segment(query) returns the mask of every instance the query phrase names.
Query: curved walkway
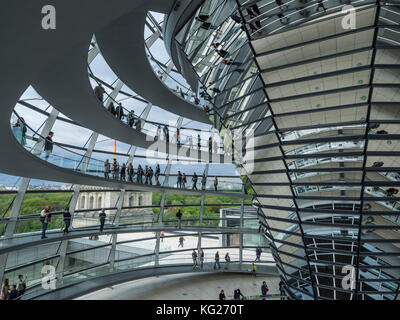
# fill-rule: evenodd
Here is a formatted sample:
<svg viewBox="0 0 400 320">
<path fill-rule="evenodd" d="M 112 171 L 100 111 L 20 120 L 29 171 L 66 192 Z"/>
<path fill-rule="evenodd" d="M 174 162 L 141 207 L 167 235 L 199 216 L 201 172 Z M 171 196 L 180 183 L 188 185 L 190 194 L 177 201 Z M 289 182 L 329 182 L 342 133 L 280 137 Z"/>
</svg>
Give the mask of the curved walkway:
<svg viewBox="0 0 400 320">
<path fill-rule="evenodd" d="M 155 267 L 139 268 L 135 270 L 125 271 L 107 274 L 86 280 L 76 281 L 69 284 L 67 283 L 60 286 L 54 290 L 45 290 L 40 287 L 30 293 L 28 292 L 23 296 L 23 300 L 29 300 L 33 299 L 42 300 L 62 300 L 73 299 L 88 293 L 110 286 L 133 280 L 162 275 L 177 274 L 190 273 L 194 271 L 191 265 L 165 265 L 163 266 Z M 229 270 L 220 269 L 216 270 L 212 270 L 212 263 L 204 263 L 205 268 L 202 270 L 198 270 L 195 272 L 214 273 L 232 273 L 251 274 L 251 265 L 247 264 L 231 264 Z M 259 265 L 256 272 L 261 275 L 265 275 L 278 276 L 278 272 L 276 267 L 272 265 L 268 266 Z"/>
</svg>

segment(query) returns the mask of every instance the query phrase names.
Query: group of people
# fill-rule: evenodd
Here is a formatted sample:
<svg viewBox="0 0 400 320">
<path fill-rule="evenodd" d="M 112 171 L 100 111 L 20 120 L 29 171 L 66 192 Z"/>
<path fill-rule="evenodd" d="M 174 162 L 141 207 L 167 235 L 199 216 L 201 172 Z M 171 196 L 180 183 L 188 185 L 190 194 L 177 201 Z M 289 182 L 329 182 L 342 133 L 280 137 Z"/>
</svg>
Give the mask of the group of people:
<svg viewBox="0 0 400 320">
<path fill-rule="evenodd" d="M 178 171 L 177 182 L 177 188 L 182 189 L 186 189 L 187 177 L 185 173 L 181 173 L 181 171 Z M 198 177 L 196 173 L 195 171 L 191 179 L 192 183 L 192 190 L 198 190 L 197 185 L 198 181 Z M 201 190 L 206 190 L 207 177 L 204 173 L 201 178 Z M 216 175 L 214 178 L 214 187 L 215 191 L 218 191 L 218 178 Z"/>
<path fill-rule="evenodd" d="M 204 253 L 203 249 L 200 249 L 200 253 L 198 254 L 195 249 L 193 249 L 192 254 L 193 265 L 193 269 L 195 269 L 199 267 L 202 271 L 203 268 L 204 260 Z M 221 269 L 220 258 L 219 251 L 216 251 L 215 255 L 214 256 L 214 263 L 213 268 L 214 270 L 219 269 L 217 270 Z M 231 258 L 229 254 L 229 252 L 227 252 L 224 257 L 225 263 L 224 270 L 230 269 L 229 268 L 231 262 Z M 252 268 L 251 270 L 253 275 L 256 276 L 257 269 L 256 265 L 252 262 Z M 183 237 L 179 237 L 179 246 L 183 246 L 183 241 L 184 241 Z M 199 259 L 200 265 L 198 262 Z"/>
<path fill-rule="evenodd" d="M 233 295 L 233 299 L 236 300 L 246 300 L 247 298 L 241 293 L 240 289 L 235 289 Z M 269 290 L 266 281 L 263 281 L 261 287 L 261 297 L 266 297 Z M 226 300 L 226 296 L 224 290 L 221 290 L 219 296 L 219 300 Z"/>
<path fill-rule="evenodd" d="M 281 280 L 279 283 L 279 290 L 280 298 L 281 300 L 285 300 L 286 294 L 284 282 Z M 241 293 L 240 289 L 235 289 L 233 294 L 234 300 L 246 300 L 246 297 Z M 263 281 L 261 287 L 261 297 L 264 298 L 266 297 L 269 291 L 266 281 Z M 219 300 L 226 300 L 226 296 L 224 290 L 221 290 L 219 296 Z"/>
<path fill-rule="evenodd" d="M 40 216 L 40 221 L 42 224 L 42 232 L 41 239 L 45 239 L 47 238 L 46 233 L 48 226 L 48 225 L 51 221 L 52 216 L 51 211 L 51 207 L 52 206 L 48 205 L 41 211 Z M 69 207 L 66 207 L 63 213 L 64 227 L 62 230 L 64 234 L 68 234 L 70 231 L 71 222 L 72 218 Z M 99 213 L 100 227 L 100 232 L 103 232 L 106 216 L 105 210 L 104 209 Z"/>
<path fill-rule="evenodd" d="M 4 280 L 1 289 L 1 300 L 13 300 L 21 296 L 25 293 L 26 289 L 26 276 L 24 279 L 24 276 L 20 274 L 18 277 L 17 282 L 14 284 L 10 285 L 10 282 L 8 278 Z"/>
<path fill-rule="evenodd" d="M 241 293 L 240 289 L 235 289 L 233 294 L 234 300 L 246 300 L 246 297 Z M 226 296 L 224 290 L 221 290 L 219 296 L 219 300 L 226 300 Z"/>
<path fill-rule="evenodd" d="M 161 186 L 159 179 L 161 172 L 159 164 L 156 165 L 155 170 L 150 166 L 147 165 L 146 164 L 144 170 L 140 164 L 135 171 L 131 161 L 128 165 L 122 162 L 121 166 L 115 158 L 111 164 L 107 158 L 104 164 L 104 175 L 105 179 L 111 179 L 123 181 L 135 182 L 141 184 L 146 184 L 153 185 L 153 176 L 155 179 L 155 186 Z M 181 171 L 178 171 L 176 188 L 182 189 L 186 189 L 186 185 L 188 181 L 185 173 L 181 173 Z M 199 177 L 197 175 L 195 171 L 191 178 L 192 184 L 192 190 L 198 190 L 197 185 Z M 204 173 L 201 178 L 201 190 L 206 190 L 207 177 Z M 218 185 L 219 181 L 217 175 L 214 178 L 214 183 L 213 183 L 215 191 L 218 191 Z"/>
<path fill-rule="evenodd" d="M 26 145 L 26 140 L 27 126 L 24 119 L 21 117 L 22 118 L 18 118 L 16 123 L 14 124 L 12 129 L 15 136 L 18 141 L 24 146 Z M 48 160 L 50 156 L 53 151 L 53 140 L 54 132 L 50 131 L 46 137 L 43 142 L 43 146 L 44 160 Z"/>
<path fill-rule="evenodd" d="M 160 167 L 157 163 L 155 170 L 150 166 L 145 165 L 144 170 L 140 164 L 135 171 L 131 162 L 127 165 L 124 163 L 122 163 L 121 167 L 115 158 L 111 164 L 107 158 L 104 164 L 104 175 L 105 179 L 110 179 L 110 173 L 112 179 L 116 180 L 134 182 L 135 175 L 136 177 L 135 182 L 141 184 L 146 184 L 153 185 L 153 177 L 155 177 L 155 184 L 160 187 L 159 177 L 161 173 Z"/>
<path fill-rule="evenodd" d="M 115 108 L 114 102 L 110 102 L 108 106 L 108 111 L 114 116 L 121 121 L 125 118 L 126 122 L 132 129 L 135 125 L 136 130 L 141 130 L 142 126 L 142 120 L 140 117 L 136 116 L 134 110 L 129 111 L 126 115 L 124 112 L 124 108 L 120 102 Z M 154 139 L 156 141 L 161 140 L 161 135 L 163 132 L 164 140 L 168 142 L 170 141 L 170 137 L 169 126 L 166 124 L 162 125 L 158 123 Z M 103 103 L 104 96 L 105 90 L 101 83 L 95 87 L 94 92 L 98 99 Z M 181 143 L 180 134 L 180 129 L 176 127 L 176 132 L 174 136 L 178 147 Z M 179 86 L 177 86 L 176 92 L 183 97 L 185 96 Z M 201 149 L 201 144 L 200 135 L 198 135 L 198 148 Z M 192 138 L 190 135 L 189 140 L 190 147 L 193 147 Z M 195 104 L 199 104 L 200 100 L 197 98 L 195 98 Z M 210 136 L 211 143 L 212 145 L 212 139 Z M 217 150 L 218 148 L 218 144 L 216 144 Z M 213 150 L 210 148 L 210 152 Z"/>
<path fill-rule="evenodd" d="M 203 248 L 202 250 L 201 248 L 199 254 L 198 254 L 195 249 L 193 249 L 192 254 L 193 265 L 193 269 L 200 268 L 202 271 L 204 264 L 204 259 L 205 256 Z M 214 263 L 213 269 L 221 269 L 221 266 L 219 261 L 220 259 L 219 255 L 219 251 L 218 250 L 215 254 Z M 228 252 L 225 255 L 225 265 L 224 269 L 229 269 L 229 264 L 230 266 L 231 259 Z M 183 241 L 184 241 L 183 237 L 178 238 L 181 246 L 181 243 L 183 248 Z"/>
</svg>

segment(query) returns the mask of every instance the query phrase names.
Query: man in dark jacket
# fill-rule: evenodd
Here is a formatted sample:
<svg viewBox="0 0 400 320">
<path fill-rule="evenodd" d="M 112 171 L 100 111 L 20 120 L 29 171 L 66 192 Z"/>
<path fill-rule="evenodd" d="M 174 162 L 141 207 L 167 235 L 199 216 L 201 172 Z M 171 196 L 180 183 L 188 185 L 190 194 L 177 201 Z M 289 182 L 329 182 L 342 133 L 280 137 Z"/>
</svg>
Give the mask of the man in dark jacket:
<svg viewBox="0 0 400 320">
<path fill-rule="evenodd" d="M 126 167 L 125 163 L 123 163 L 120 170 L 120 180 L 122 181 L 126 181 Z"/>
<path fill-rule="evenodd" d="M 124 116 L 123 107 L 121 103 L 120 102 L 116 108 L 116 111 L 117 117 L 119 120 L 123 120 L 122 119 Z"/>
<path fill-rule="evenodd" d="M 180 188 L 181 190 L 182 186 L 182 177 L 183 177 L 180 170 L 179 172 L 178 170 L 177 183 L 177 188 Z"/>
<path fill-rule="evenodd" d="M 109 175 L 111 168 L 110 164 L 108 159 L 107 158 L 104 164 L 104 175 L 105 179 L 109 179 Z"/>
<path fill-rule="evenodd" d="M 198 190 L 197 187 L 197 185 L 198 177 L 196 173 L 194 173 L 192 179 L 193 184 L 192 189 L 193 190 Z"/>
<path fill-rule="evenodd" d="M 54 133 L 53 132 L 49 132 L 48 136 L 45 139 L 44 145 L 45 159 L 46 160 L 48 159 L 53 150 L 53 143 L 52 138 L 54 135 Z"/>
<path fill-rule="evenodd" d="M 262 251 L 260 247 L 257 247 L 256 252 L 256 257 L 255 261 L 259 261 L 260 262 L 261 255 Z"/>
<path fill-rule="evenodd" d="M 64 234 L 67 233 L 69 233 L 69 229 L 71 221 L 71 215 L 69 209 L 69 207 L 68 206 L 65 210 L 63 215 L 65 226 L 64 231 L 63 229 Z"/>
</svg>

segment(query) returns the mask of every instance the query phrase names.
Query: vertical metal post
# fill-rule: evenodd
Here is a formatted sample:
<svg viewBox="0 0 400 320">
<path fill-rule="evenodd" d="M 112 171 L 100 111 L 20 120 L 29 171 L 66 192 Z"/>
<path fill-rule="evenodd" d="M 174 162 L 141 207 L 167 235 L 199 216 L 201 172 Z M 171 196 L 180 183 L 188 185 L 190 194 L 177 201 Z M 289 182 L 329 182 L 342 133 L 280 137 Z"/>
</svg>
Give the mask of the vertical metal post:
<svg viewBox="0 0 400 320">
<path fill-rule="evenodd" d="M 205 192 L 202 192 L 201 199 L 200 209 L 199 222 L 199 227 L 202 227 L 203 223 L 204 206 L 205 198 Z M 198 253 L 200 256 L 200 251 L 202 244 L 202 233 L 200 230 L 198 233 Z M 204 172 L 204 173 L 208 178 L 209 163 L 207 163 Z"/>
</svg>

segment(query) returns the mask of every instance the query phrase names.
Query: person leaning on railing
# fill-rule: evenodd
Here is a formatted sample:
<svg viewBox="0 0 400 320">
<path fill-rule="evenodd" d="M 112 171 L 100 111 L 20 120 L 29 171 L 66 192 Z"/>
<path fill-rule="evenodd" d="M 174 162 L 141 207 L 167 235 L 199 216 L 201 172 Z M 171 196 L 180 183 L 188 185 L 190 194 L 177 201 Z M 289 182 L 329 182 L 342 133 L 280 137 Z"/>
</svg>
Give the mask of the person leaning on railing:
<svg viewBox="0 0 400 320">
<path fill-rule="evenodd" d="M 157 187 L 158 186 L 160 186 L 159 178 L 160 174 L 160 167 L 158 163 L 156 166 L 155 176 L 156 182 Z"/>
<path fill-rule="evenodd" d="M 198 190 L 197 187 L 197 185 L 198 177 L 196 173 L 194 173 L 192 179 L 193 184 L 192 189 L 193 190 Z"/>
</svg>

